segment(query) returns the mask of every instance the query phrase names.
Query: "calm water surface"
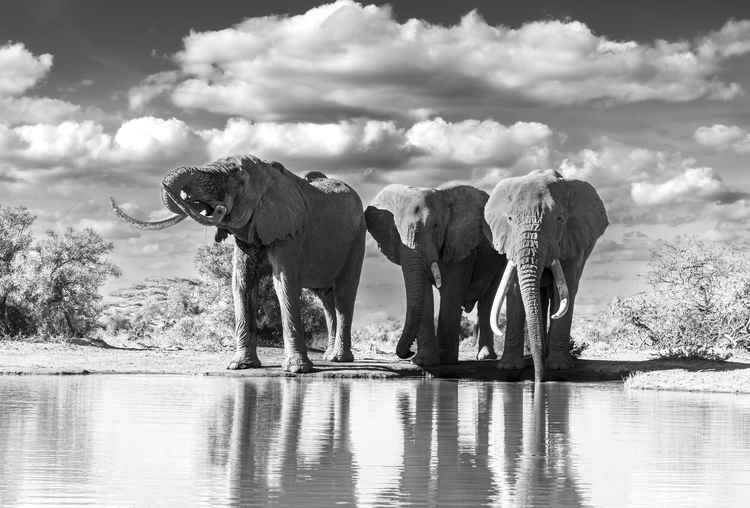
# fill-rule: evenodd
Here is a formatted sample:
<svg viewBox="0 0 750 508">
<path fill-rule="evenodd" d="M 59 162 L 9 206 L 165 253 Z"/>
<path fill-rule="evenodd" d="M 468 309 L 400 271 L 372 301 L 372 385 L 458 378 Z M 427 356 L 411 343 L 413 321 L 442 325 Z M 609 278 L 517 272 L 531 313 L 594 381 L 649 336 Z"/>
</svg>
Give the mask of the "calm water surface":
<svg viewBox="0 0 750 508">
<path fill-rule="evenodd" d="M 78 505 L 137 506 L 517 506 L 750 506 L 750 396 L 625 392 L 620 384 L 550 384 L 535 392 L 532 384 L 459 382 L 272 379 L 253 380 L 154 376 L 0 377 L 0 506 Z"/>
</svg>

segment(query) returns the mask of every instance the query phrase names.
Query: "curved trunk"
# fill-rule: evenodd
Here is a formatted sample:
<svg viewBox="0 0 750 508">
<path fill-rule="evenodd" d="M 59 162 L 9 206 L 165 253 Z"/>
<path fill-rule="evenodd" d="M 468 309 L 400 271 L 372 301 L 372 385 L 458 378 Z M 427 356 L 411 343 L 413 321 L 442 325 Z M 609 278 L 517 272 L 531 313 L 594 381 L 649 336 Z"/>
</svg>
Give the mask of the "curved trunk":
<svg viewBox="0 0 750 508">
<path fill-rule="evenodd" d="M 406 315 L 403 330 L 397 346 L 396 353 L 399 358 L 407 358 L 412 355 L 411 346 L 418 334 L 424 311 L 424 299 L 426 279 L 423 257 L 416 251 L 410 251 L 406 254 L 402 253 L 402 271 L 405 283 L 407 303 Z"/>
<path fill-rule="evenodd" d="M 519 257 L 521 261 L 517 268 L 519 285 L 526 316 L 526 323 L 530 349 L 534 365 L 535 381 L 539 382 L 544 381 L 544 356 L 543 352 L 546 330 L 546 325 L 542 308 L 540 294 L 540 282 L 542 270 L 540 259 L 539 244 L 535 234 L 530 239 L 530 245 L 522 249 Z"/>
<path fill-rule="evenodd" d="M 186 182 L 198 169 L 193 167 L 179 167 L 169 171 L 162 180 L 162 189 L 161 196 L 163 204 L 171 211 L 176 214 L 185 215 L 185 213 L 181 208 L 169 195 L 165 189 L 173 190 L 178 196 L 180 191 Z"/>
</svg>

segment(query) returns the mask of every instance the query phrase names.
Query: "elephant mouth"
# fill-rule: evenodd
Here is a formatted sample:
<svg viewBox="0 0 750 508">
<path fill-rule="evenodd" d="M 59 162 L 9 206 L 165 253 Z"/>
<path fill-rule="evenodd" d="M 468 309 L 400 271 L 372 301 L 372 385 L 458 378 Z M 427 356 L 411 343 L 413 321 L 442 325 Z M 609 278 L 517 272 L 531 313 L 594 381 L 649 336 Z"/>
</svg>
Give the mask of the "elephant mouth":
<svg viewBox="0 0 750 508">
<path fill-rule="evenodd" d="M 221 224 L 222 222 L 230 219 L 230 212 L 226 204 L 222 202 L 212 201 L 208 201 L 199 197 L 191 195 L 183 189 L 178 194 L 164 184 L 164 189 L 167 194 L 177 205 L 186 214 L 201 224 L 209 226 L 215 226 Z"/>
</svg>

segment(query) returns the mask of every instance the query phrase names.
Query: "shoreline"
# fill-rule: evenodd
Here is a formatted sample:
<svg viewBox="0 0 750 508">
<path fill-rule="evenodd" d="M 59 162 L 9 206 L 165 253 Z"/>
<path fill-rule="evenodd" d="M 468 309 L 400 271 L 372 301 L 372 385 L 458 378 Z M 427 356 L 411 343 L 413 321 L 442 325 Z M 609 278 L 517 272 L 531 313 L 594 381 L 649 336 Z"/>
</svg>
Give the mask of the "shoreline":
<svg viewBox="0 0 750 508">
<path fill-rule="evenodd" d="M 499 369 L 494 361 L 480 361 L 463 359 L 457 364 L 422 368 L 407 361 L 390 359 L 391 355 L 369 354 L 355 350 L 356 362 L 344 364 L 323 361 L 320 352 L 314 351 L 310 353 L 316 371 L 306 374 L 291 374 L 280 369 L 283 349 L 260 346 L 259 355 L 264 367 L 234 371 L 226 370 L 225 366 L 232 354 L 228 351 L 207 352 L 200 351 L 118 348 L 99 344 L 39 343 L 19 341 L 0 341 L 0 375 L 88 375 L 105 374 L 128 375 L 192 375 L 222 377 L 248 377 L 354 378 L 365 379 L 406 379 L 435 378 L 492 381 L 529 381 L 534 378 L 530 360 L 524 369 L 512 370 Z M 670 360 L 635 358 L 630 354 L 623 359 L 587 358 L 578 360 L 575 368 L 564 371 L 549 371 L 549 381 L 584 382 L 621 381 L 629 389 L 653 389 L 709 392 L 750 393 L 750 361 Z"/>
</svg>

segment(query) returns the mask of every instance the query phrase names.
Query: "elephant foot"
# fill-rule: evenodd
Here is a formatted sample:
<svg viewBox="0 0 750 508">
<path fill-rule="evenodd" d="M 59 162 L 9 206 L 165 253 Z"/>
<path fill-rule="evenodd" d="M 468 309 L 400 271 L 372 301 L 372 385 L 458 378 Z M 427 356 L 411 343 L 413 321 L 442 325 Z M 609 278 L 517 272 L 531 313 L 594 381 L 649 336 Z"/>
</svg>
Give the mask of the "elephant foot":
<svg viewBox="0 0 750 508">
<path fill-rule="evenodd" d="M 237 370 L 261 367 L 261 363 L 256 353 L 252 353 L 240 350 L 235 352 L 227 367 L 228 370 Z"/>
<path fill-rule="evenodd" d="M 411 360 L 411 362 L 419 366 L 426 366 L 439 365 L 441 362 L 439 356 L 434 352 L 421 353 L 418 351 Z"/>
<path fill-rule="evenodd" d="M 493 360 L 497 359 L 497 355 L 493 349 L 487 346 L 483 346 L 477 353 L 476 358 L 478 360 Z"/>
<path fill-rule="evenodd" d="M 497 368 L 504 370 L 519 370 L 525 368 L 525 362 L 523 357 L 510 357 L 504 354 L 502 358 L 497 362 Z"/>
<path fill-rule="evenodd" d="M 313 364 L 307 357 L 300 354 L 293 354 L 291 355 L 287 355 L 282 362 L 281 366 L 282 370 L 292 373 L 308 373 L 313 371 Z"/>
<path fill-rule="evenodd" d="M 571 369 L 575 367 L 575 359 L 569 354 L 563 354 L 555 355 L 551 353 L 548 357 L 546 363 L 547 368 L 553 370 L 566 370 Z"/>
<path fill-rule="evenodd" d="M 353 353 L 349 350 L 343 351 L 339 351 L 334 348 L 330 348 L 325 351 L 323 358 L 324 360 L 332 362 L 346 363 L 354 361 Z"/>
</svg>

